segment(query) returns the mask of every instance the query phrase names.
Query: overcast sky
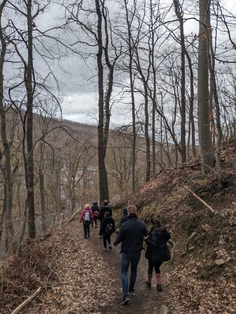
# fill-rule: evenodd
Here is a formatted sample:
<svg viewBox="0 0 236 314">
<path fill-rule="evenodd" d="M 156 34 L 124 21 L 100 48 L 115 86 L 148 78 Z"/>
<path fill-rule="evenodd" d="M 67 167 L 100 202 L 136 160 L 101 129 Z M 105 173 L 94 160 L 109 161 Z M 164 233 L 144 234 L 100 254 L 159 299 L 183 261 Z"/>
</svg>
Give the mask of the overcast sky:
<svg viewBox="0 0 236 314">
<path fill-rule="evenodd" d="M 57 76 L 62 94 L 61 98 L 62 102 L 63 118 L 81 123 L 97 124 L 98 114 L 98 110 L 97 87 L 91 82 L 96 79 L 94 76 L 96 64 L 90 63 L 91 61 L 86 60 L 87 64 L 86 66 L 81 61 L 78 55 L 69 54 L 66 58 L 66 55 L 59 63 L 54 62 L 53 67 L 56 76 Z M 111 128 L 120 125 L 129 124 L 131 120 L 130 110 L 129 106 L 122 102 L 115 102 L 112 109 L 111 124 Z M 64 15 L 63 11 L 58 6 L 54 4 L 53 10 L 51 10 L 46 13 L 41 14 L 37 19 L 37 26 L 41 29 L 45 28 L 46 30 L 49 26 L 53 26 L 57 23 L 61 23 L 58 18 Z M 230 12 L 232 12 L 236 10 L 235 0 L 226 0 L 225 2 Z M 188 25 L 187 31 L 198 33 L 198 27 L 197 23 L 191 22 Z M 113 95 L 114 99 L 119 92 L 119 89 L 115 87 Z M 62 34 L 59 36 L 67 36 L 68 34 Z M 73 42 L 72 37 L 69 42 Z M 167 3 L 173 2 L 166 0 Z M 111 2 L 115 6 L 115 2 Z"/>
<path fill-rule="evenodd" d="M 96 58 L 92 59 L 86 59 L 86 64 L 81 60 L 80 56 L 67 51 L 60 61 L 52 61 L 51 67 L 58 81 L 60 89 L 60 96 L 63 114 L 63 118 L 81 123 L 97 124 L 98 116 L 98 93 L 96 85 Z M 51 27 L 54 27 L 63 23 L 62 18 L 64 15 L 64 10 L 58 5 L 54 3 L 45 11 L 36 18 L 37 28 L 41 30 L 47 30 Z M 127 124 L 131 122 L 130 114 L 127 106 L 120 103 L 118 106 L 114 105 L 112 109 L 111 123 L 111 127 Z M 61 40 L 67 41 L 68 45 L 72 45 L 77 39 L 71 34 L 61 32 L 57 30 L 57 35 L 59 35 Z M 48 69 L 46 64 L 39 60 L 35 59 L 36 68 L 40 68 L 40 71 L 47 73 Z M 58 51 L 63 52 L 63 48 L 59 47 L 54 43 L 51 48 L 54 52 Z M 112 10 L 117 6 L 116 2 L 111 2 L 111 6 L 110 9 Z M 115 88 L 114 89 L 113 97 L 120 91 Z"/>
</svg>

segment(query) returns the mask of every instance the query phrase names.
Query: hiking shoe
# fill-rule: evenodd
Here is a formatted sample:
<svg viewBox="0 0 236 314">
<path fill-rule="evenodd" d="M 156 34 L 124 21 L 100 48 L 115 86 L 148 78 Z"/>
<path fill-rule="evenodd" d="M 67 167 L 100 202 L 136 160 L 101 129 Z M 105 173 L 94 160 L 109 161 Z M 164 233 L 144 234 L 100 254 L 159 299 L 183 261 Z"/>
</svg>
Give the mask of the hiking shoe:
<svg viewBox="0 0 236 314">
<path fill-rule="evenodd" d="M 151 283 L 149 281 L 145 281 L 146 284 L 148 288 L 151 288 Z"/>
<path fill-rule="evenodd" d="M 129 301 L 130 300 L 128 295 L 125 295 L 123 298 L 122 302 L 120 303 L 123 304 L 127 304 Z"/>
<path fill-rule="evenodd" d="M 129 292 L 129 296 L 132 296 L 136 294 L 136 290 L 134 289 L 130 291 Z"/>
<path fill-rule="evenodd" d="M 106 251 L 108 249 L 104 247 L 103 250 L 104 251 Z"/>
<path fill-rule="evenodd" d="M 161 284 L 157 284 L 157 291 L 162 291 L 162 285 Z"/>
</svg>

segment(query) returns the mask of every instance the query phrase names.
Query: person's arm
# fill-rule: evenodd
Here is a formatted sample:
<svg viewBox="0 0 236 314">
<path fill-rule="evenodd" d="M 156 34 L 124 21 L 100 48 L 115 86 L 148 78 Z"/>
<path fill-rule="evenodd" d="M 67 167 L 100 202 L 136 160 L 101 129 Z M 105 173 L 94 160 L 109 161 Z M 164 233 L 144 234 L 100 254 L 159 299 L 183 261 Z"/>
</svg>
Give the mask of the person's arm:
<svg viewBox="0 0 236 314">
<path fill-rule="evenodd" d="M 143 236 L 146 237 L 149 235 L 146 225 L 144 224 Z"/>
<path fill-rule="evenodd" d="M 166 242 L 171 238 L 169 231 L 167 231 L 164 227 L 161 232 L 162 237 L 164 238 Z"/>
<path fill-rule="evenodd" d="M 98 219 L 101 220 L 102 213 L 103 209 L 101 208 L 99 211 Z"/>
<path fill-rule="evenodd" d="M 107 223 L 107 219 L 105 218 L 104 218 L 101 225 L 101 233 L 103 234 L 105 231 Z"/>
<path fill-rule="evenodd" d="M 113 244 L 115 246 L 121 242 L 122 242 L 124 230 L 123 232 L 123 227 L 121 224 L 121 227 L 117 236 Z"/>
<path fill-rule="evenodd" d="M 149 235 L 145 241 L 147 244 L 148 245 L 154 248 L 154 247 L 158 247 L 158 237 L 155 235 L 151 233 Z"/>
<path fill-rule="evenodd" d="M 84 214 L 84 210 L 83 210 L 80 215 L 80 223 L 82 223 Z"/>
</svg>

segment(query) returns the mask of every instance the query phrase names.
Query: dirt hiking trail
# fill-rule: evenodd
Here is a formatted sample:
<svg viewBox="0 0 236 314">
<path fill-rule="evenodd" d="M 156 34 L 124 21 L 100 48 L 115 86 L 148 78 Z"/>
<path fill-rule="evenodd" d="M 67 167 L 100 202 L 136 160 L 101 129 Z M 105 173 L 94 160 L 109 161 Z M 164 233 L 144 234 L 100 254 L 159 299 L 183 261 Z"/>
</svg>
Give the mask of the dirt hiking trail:
<svg viewBox="0 0 236 314">
<path fill-rule="evenodd" d="M 120 274 L 121 256 L 119 253 L 119 246 L 113 247 L 111 251 L 103 251 L 103 240 L 99 237 L 98 232 L 99 228 L 91 227 L 91 235 L 89 239 L 83 239 L 83 227 L 78 218 L 73 221 L 62 226 L 55 232 L 55 246 L 62 246 L 57 248 L 60 252 L 57 258 L 57 267 L 53 271 L 56 273 L 57 281 L 52 282 L 50 289 L 49 288 L 20 313 L 41 314 L 51 313 L 70 314 L 88 313 L 107 314 L 114 313 L 119 314 L 144 313 L 148 314 L 155 313 L 167 313 L 165 306 L 168 306 L 168 287 L 165 283 L 165 277 L 166 267 L 162 265 L 163 279 L 163 292 L 156 291 L 156 283 L 153 278 L 152 288 L 150 290 L 145 284 L 147 269 L 147 261 L 144 256 L 144 250 L 138 267 L 138 275 L 135 287 L 136 291 L 135 295 L 131 297 L 129 302 L 126 306 L 121 304 L 122 299 L 121 278 Z M 112 240 L 113 242 L 117 234 L 112 234 Z M 47 240 L 52 241 L 51 237 Z"/>
</svg>

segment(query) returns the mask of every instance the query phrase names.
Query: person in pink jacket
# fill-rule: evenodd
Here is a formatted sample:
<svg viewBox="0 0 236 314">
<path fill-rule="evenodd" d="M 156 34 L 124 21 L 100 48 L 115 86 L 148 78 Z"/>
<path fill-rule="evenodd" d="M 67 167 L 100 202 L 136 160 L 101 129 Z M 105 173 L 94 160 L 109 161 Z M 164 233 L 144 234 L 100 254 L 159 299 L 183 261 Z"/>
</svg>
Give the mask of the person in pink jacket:
<svg viewBox="0 0 236 314">
<path fill-rule="evenodd" d="M 84 238 L 89 238 L 90 236 L 90 224 L 93 220 L 94 219 L 93 214 L 93 212 L 89 204 L 86 204 L 80 215 L 80 223 L 84 222 L 83 223 L 84 231 Z"/>
</svg>

